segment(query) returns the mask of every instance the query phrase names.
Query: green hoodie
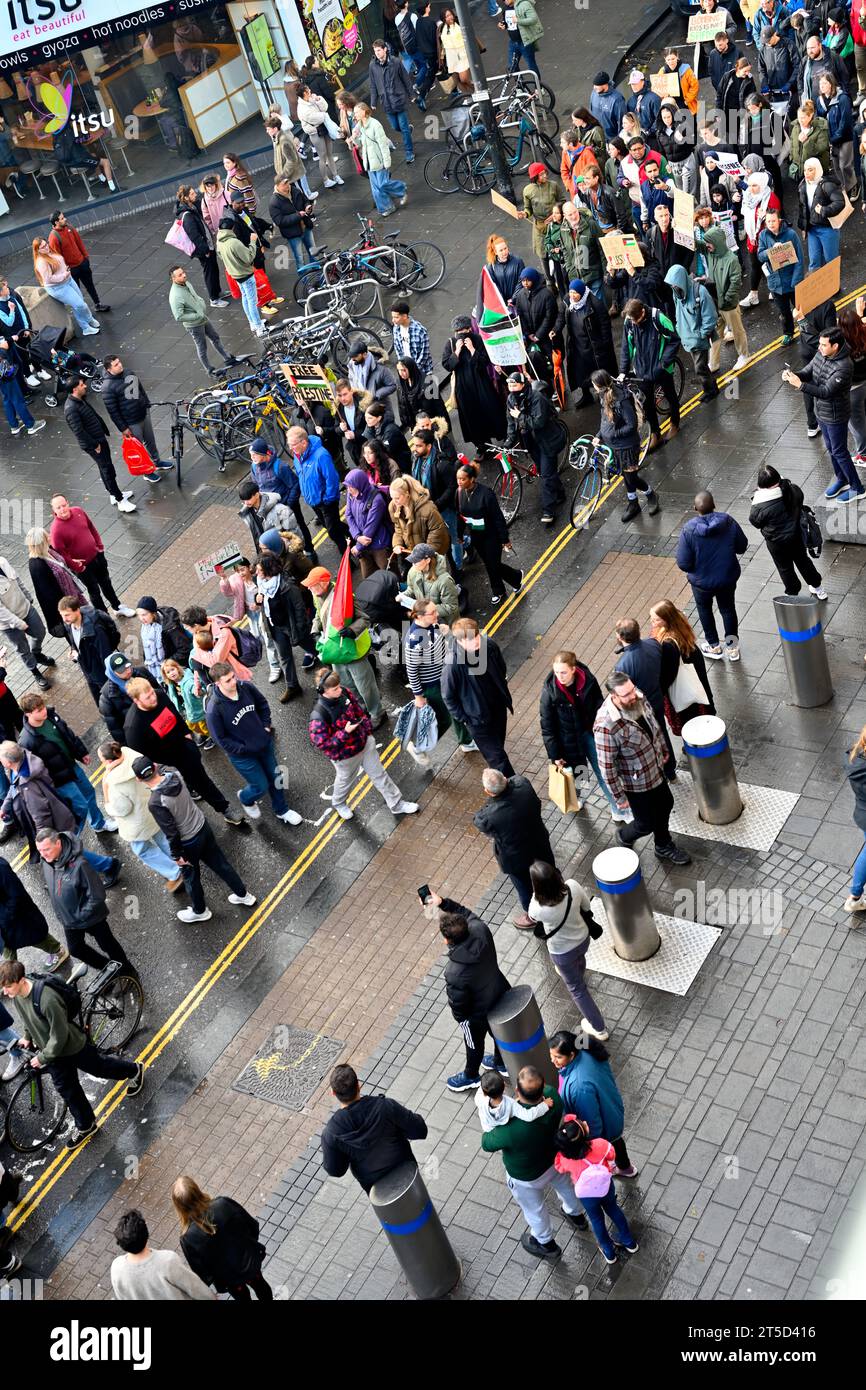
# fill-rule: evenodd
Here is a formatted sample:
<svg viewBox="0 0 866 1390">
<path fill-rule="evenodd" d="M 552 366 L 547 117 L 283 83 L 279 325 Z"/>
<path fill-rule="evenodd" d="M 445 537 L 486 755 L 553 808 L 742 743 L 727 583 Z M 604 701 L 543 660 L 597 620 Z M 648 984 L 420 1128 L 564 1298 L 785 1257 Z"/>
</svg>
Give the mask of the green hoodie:
<svg viewBox="0 0 866 1390">
<path fill-rule="evenodd" d="M 248 279 L 253 275 L 256 250 L 254 244 L 246 247 L 229 228 L 218 231 L 216 246 L 217 252 L 227 273 L 238 282 Z"/>
<path fill-rule="evenodd" d="M 695 248 L 700 252 L 706 268 L 704 272 L 711 280 L 715 288 L 718 310 L 731 310 L 738 306 L 742 288 L 742 269 L 738 258 L 734 252 L 728 248 L 724 229 L 719 226 L 712 226 L 705 231 L 695 225 Z"/>
</svg>

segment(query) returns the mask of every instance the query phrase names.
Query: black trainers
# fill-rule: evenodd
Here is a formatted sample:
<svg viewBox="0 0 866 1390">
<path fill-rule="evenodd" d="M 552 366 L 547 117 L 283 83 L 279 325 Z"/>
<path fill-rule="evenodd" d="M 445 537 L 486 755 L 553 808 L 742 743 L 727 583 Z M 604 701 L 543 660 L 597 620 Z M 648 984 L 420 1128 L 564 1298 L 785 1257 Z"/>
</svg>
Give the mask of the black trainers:
<svg viewBox="0 0 866 1390">
<path fill-rule="evenodd" d="M 83 1130 L 76 1130 L 66 1141 L 66 1148 L 73 1151 L 88 1141 L 87 1140 L 97 1133 L 98 1127 L 94 1121 L 90 1126 Z"/>
<path fill-rule="evenodd" d="M 641 509 L 637 498 L 628 499 L 627 506 L 621 514 L 621 519 L 622 523 L 626 523 L 630 522 L 640 515 Z"/>
<path fill-rule="evenodd" d="M 553 1260 L 561 1257 L 562 1253 L 561 1248 L 552 1240 L 546 1243 L 539 1242 L 528 1230 L 521 1235 L 521 1244 L 526 1251 L 537 1258 Z"/>
<path fill-rule="evenodd" d="M 588 1230 L 588 1221 L 586 1216 L 582 1213 L 573 1214 L 563 1212 L 563 1216 L 577 1229 L 583 1231 Z"/>
<path fill-rule="evenodd" d="M 138 1062 L 136 1074 L 128 1083 L 126 1091 L 126 1095 L 132 1097 L 138 1095 L 143 1088 L 145 1076 L 144 1065 Z"/>
<path fill-rule="evenodd" d="M 660 506 L 658 494 L 654 491 L 647 495 L 647 509 L 648 515 L 653 516 L 659 513 Z"/>
<path fill-rule="evenodd" d="M 119 858 L 115 858 L 112 862 L 111 868 L 103 874 L 102 880 L 105 887 L 111 887 L 116 884 L 121 874 L 122 868 L 122 863 Z"/>
<path fill-rule="evenodd" d="M 34 682 L 39 690 L 46 691 L 51 689 L 51 682 L 44 677 L 41 673 L 37 672 L 34 675 Z"/>
<path fill-rule="evenodd" d="M 685 851 L 672 842 L 671 845 L 660 848 L 656 847 L 655 854 L 658 859 L 668 862 L 678 866 L 685 866 L 692 862 L 691 856 Z"/>
</svg>

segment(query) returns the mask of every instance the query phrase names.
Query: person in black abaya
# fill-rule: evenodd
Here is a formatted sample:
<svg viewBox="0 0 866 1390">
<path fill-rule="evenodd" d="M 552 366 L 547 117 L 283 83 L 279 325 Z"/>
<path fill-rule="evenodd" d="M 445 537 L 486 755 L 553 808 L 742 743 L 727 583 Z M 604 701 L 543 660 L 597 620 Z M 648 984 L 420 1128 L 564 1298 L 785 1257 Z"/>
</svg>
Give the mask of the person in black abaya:
<svg viewBox="0 0 866 1390">
<path fill-rule="evenodd" d="M 567 381 L 571 390 L 579 394 L 574 403 L 576 409 L 595 403 L 590 389 L 590 378 L 596 370 L 603 369 L 615 376 L 617 371 L 611 323 L 605 304 L 595 296 L 580 278 L 570 281 L 563 331 L 565 343 Z"/>
<path fill-rule="evenodd" d="M 446 371 L 453 373 L 454 387 L 460 425 L 464 439 L 469 440 L 481 451 L 487 442 L 505 439 L 507 425 L 504 402 L 489 376 L 490 361 L 480 335 L 472 331 L 471 319 L 467 316 L 459 316 L 452 321 L 452 334 L 442 354 L 442 365 Z"/>
</svg>

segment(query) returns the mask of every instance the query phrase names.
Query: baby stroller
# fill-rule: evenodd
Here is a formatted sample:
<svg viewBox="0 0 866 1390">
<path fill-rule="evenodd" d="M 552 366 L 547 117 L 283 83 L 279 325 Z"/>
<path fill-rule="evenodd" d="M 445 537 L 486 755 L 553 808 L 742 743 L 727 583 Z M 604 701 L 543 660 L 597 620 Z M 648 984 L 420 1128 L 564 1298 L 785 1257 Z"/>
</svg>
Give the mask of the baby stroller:
<svg viewBox="0 0 866 1390">
<path fill-rule="evenodd" d="M 53 382 L 47 385 L 43 398 L 46 405 L 52 407 L 65 402 L 73 380 L 80 376 L 87 380 L 92 391 L 99 394 L 104 388 L 105 370 L 100 361 L 89 353 L 63 347 L 66 330 L 45 326 L 32 336 L 30 348 L 34 360 L 55 374 Z"/>
</svg>

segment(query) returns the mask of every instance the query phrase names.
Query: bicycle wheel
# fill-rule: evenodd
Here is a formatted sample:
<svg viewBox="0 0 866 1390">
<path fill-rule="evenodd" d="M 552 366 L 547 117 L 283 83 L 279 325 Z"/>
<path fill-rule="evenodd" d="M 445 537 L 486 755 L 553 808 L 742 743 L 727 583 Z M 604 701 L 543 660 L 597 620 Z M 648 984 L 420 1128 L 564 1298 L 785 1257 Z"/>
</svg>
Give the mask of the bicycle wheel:
<svg viewBox="0 0 866 1390">
<path fill-rule="evenodd" d="M 49 1144 L 57 1134 L 63 1123 L 67 1108 L 66 1103 L 56 1090 L 48 1074 L 42 1071 L 37 1079 L 28 1067 L 29 1073 L 14 1092 L 8 1106 L 6 1125 L 8 1142 L 18 1153 L 32 1153 Z"/>
<path fill-rule="evenodd" d="M 406 245 L 397 259 L 397 267 L 401 283 L 419 293 L 426 292 L 436 287 L 443 279 L 446 267 L 444 254 L 435 244 L 425 241 L 414 241 Z"/>
<path fill-rule="evenodd" d="M 249 445 L 256 436 L 256 422 L 251 409 L 251 403 L 247 398 L 239 397 L 227 406 L 216 401 L 201 411 L 194 431 L 196 439 L 203 451 L 216 460 L 222 469 L 228 461 L 247 461 Z"/>
<path fill-rule="evenodd" d="M 290 424 L 283 415 L 281 411 L 275 410 L 266 411 L 260 407 L 256 413 L 255 434 L 256 439 L 264 439 L 278 456 L 285 452 L 287 445 L 287 434 Z"/>
<path fill-rule="evenodd" d="M 586 527 L 598 505 L 602 489 L 602 472 L 597 466 L 590 466 L 575 488 L 572 498 L 570 516 L 572 526 L 578 531 Z"/>
<path fill-rule="evenodd" d="M 464 153 L 457 160 L 454 170 L 456 180 L 462 191 L 476 196 L 490 191 L 495 182 L 495 171 L 486 146 L 483 150 L 471 153 Z"/>
<path fill-rule="evenodd" d="M 102 1051 L 115 1052 L 122 1050 L 135 1034 L 139 1026 L 143 1010 L 144 998 L 140 981 L 133 976 L 121 974 L 114 977 L 105 988 L 85 1002 L 83 1018 L 85 1029 L 94 1045 Z"/>
<path fill-rule="evenodd" d="M 682 362 L 678 357 L 674 361 L 671 377 L 678 401 L 682 399 L 685 382 L 685 374 Z M 667 398 L 660 388 L 656 387 L 654 397 L 657 411 L 660 417 L 667 417 L 670 413 L 670 405 Z"/>
<path fill-rule="evenodd" d="M 335 333 L 328 344 L 333 364 L 340 375 L 346 377 L 348 370 L 349 348 L 360 337 L 371 347 L 380 350 L 386 357 L 391 348 L 391 341 L 388 335 L 388 325 L 378 316 L 359 316 L 358 321 L 346 331 Z"/>
<path fill-rule="evenodd" d="M 516 469 L 512 468 L 507 472 L 501 471 L 495 486 L 494 491 L 507 524 L 510 525 L 516 518 L 522 502 L 523 486 L 523 477 Z"/>
<path fill-rule="evenodd" d="M 303 306 L 311 293 L 324 287 L 325 283 L 321 267 L 317 267 L 305 269 L 298 274 L 293 290 L 294 299 L 298 305 Z"/>
<path fill-rule="evenodd" d="M 460 189 L 454 174 L 454 150 L 447 149 L 436 152 L 425 161 L 423 172 L 425 181 L 432 190 L 444 195 L 455 193 Z"/>
<path fill-rule="evenodd" d="M 553 90 L 543 82 L 537 85 L 527 72 L 519 72 L 516 76 L 516 87 L 535 94 L 537 103 L 544 106 L 546 110 L 553 111 L 556 104 L 556 96 Z"/>
<path fill-rule="evenodd" d="M 549 171 L 558 174 L 560 168 L 561 154 L 550 137 L 541 130 L 531 130 L 526 137 L 526 143 L 531 153 L 532 162 L 543 162 Z"/>
</svg>

